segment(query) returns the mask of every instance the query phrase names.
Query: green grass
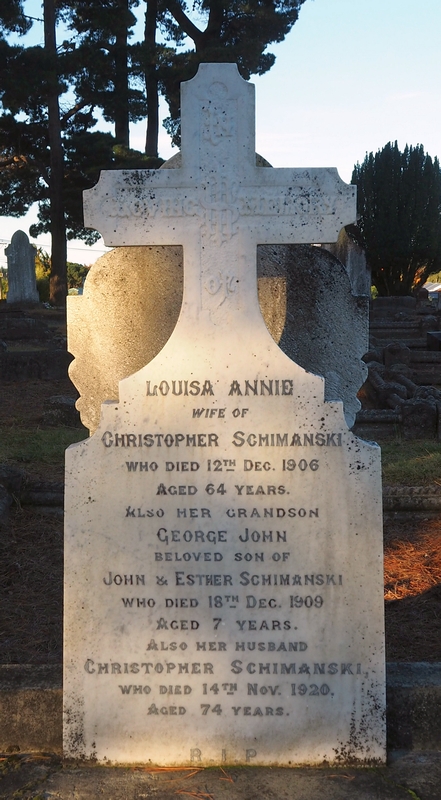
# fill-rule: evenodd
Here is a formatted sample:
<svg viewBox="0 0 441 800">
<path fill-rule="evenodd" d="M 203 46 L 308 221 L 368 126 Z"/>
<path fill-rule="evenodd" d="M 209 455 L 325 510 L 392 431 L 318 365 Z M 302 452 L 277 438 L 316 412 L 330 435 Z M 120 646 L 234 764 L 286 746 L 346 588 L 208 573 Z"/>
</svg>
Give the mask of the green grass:
<svg viewBox="0 0 441 800">
<path fill-rule="evenodd" d="M 383 481 L 384 485 L 427 485 L 436 484 L 441 486 L 441 444 L 433 440 L 398 440 L 388 441 L 381 445 L 382 453 Z"/>
<path fill-rule="evenodd" d="M 0 462 L 9 461 L 21 463 L 26 467 L 41 465 L 62 466 L 64 462 L 64 451 L 71 444 L 87 437 L 86 429 L 76 429 L 63 427 L 46 429 L 26 429 L 18 428 L 2 429 L 0 435 Z"/>
</svg>

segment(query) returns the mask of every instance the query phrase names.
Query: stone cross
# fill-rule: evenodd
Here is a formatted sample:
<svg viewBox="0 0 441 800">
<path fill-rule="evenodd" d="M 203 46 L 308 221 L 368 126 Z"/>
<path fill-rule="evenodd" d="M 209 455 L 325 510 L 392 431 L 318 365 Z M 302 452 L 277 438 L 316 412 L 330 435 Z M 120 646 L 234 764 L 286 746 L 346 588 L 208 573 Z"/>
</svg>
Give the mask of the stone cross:
<svg viewBox="0 0 441 800">
<path fill-rule="evenodd" d="M 238 310 L 253 301 L 257 305 L 255 266 L 257 244 L 332 242 L 336 240 L 342 227 L 354 221 L 356 214 L 356 189 L 340 180 L 336 169 L 274 169 L 256 166 L 254 126 L 254 86 L 242 80 L 235 64 L 201 64 L 195 78 L 182 85 L 182 168 L 170 170 L 103 171 L 97 185 L 85 193 L 85 223 L 100 231 L 107 245 L 184 245 L 184 308 L 186 318 L 201 321 L 207 311 L 212 321 L 225 321 L 225 308 Z"/>
<path fill-rule="evenodd" d="M 278 348 L 265 326 L 257 301 L 256 248 L 259 243 L 331 241 L 355 216 L 355 190 L 340 181 L 335 170 L 272 169 L 255 166 L 252 87 L 242 81 L 233 65 L 201 65 L 197 77 L 183 87 L 182 167 L 171 170 L 104 173 L 97 187 L 87 193 L 86 222 L 102 231 L 107 244 L 184 246 L 184 303 L 177 326 L 160 352 L 139 370 L 119 382 L 119 400 L 102 403 L 100 423 L 92 437 L 69 448 L 66 454 L 65 532 L 64 749 L 66 757 L 167 766 L 354 764 L 380 764 L 385 759 L 383 601 L 380 452 L 378 446 L 358 440 L 346 425 L 341 402 L 324 402 L 324 379 L 304 370 Z M 127 317 L 133 316 L 124 296 Z"/>
</svg>

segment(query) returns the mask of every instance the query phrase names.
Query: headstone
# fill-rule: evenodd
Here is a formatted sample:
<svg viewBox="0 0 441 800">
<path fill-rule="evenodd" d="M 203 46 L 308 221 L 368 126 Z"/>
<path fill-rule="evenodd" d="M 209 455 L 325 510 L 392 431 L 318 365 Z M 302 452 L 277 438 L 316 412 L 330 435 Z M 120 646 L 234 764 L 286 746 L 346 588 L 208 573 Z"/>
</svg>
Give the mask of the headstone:
<svg viewBox="0 0 441 800">
<path fill-rule="evenodd" d="M 344 265 L 350 279 L 353 293 L 354 295 L 371 297 L 371 272 L 367 264 L 365 252 L 351 236 L 350 237 L 344 228 L 340 232 L 336 243 L 327 243 L 324 247 L 341 261 Z"/>
<path fill-rule="evenodd" d="M 80 394 L 77 404 L 83 424 L 93 433 L 99 424 L 101 405 L 106 400 L 118 398 L 118 383 L 153 359 L 160 351 L 171 334 L 178 318 L 182 302 L 183 279 L 182 248 L 162 246 L 154 247 L 118 247 L 100 258 L 90 269 L 82 297 L 72 296 L 67 297 L 68 350 L 76 357 L 69 369 L 70 376 Z M 273 245 L 257 247 L 258 300 L 267 328 L 281 349 L 301 366 L 325 378 L 325 400 L 343 400 L 346 422 L 351 428 L 360 405 L 356 394 L 366 379 L 367 371 L 362 358 L 368 349 L 369 302 L 367 296 L 353 296 L 348 275 L 343 265 L 325 249 L 308 245 Z"/>
<path fill-rule="evenodd" d="M 7 257 L 8 271 L 8 284 L 7 303 L 39 303 L 39 297 L 36 286 L 35 263 L 36 248 L 30 244 L 29 239 L 26 233 L 19 230 L 13 234 L 10 245 L 4 251 Z"/>
<path fill-rule="evenodd" d="M 70 377 L 80 394 L 76 404 L 84 424 L 92 433 L 98 428 L 102 402 L 118 398 L 118 382 L 132 374 L 154 358 L 160 351 L 172 333 L 178 318 L 182 302 L 183 280 L 182 247 L 121 247 L 106 253 L 89 270 L 82 296 L 67 297 L 68 349 L 76 358 L 69 367 Z"/>
<path fill-rule="evenodd" d="M 86 193 L 86 222 L 102 232 L 107 245 L 184 245 L 184 297 L 178 323 L 162 351 L 146 366 L 120 383 L 118 402 L 104 403 L 99 427 L 93 437 L 68 449 L 66 457 L 64 748 L 66 756 L 115 763 L 145 762 L 164 766 L 240 764 L 269 765 L 383 763 L 385 758 L 381 500 L 379 448 L 358 439 L 346 429 L 341 403 L 323 402 L 323 379 L 306 372 L 278 349 L 264 324 L 257 301 L 255 264 L 257 243 L 331 241 L 355 215 L 354 190 L 341 182 L 335 170 L 266 169 L 254 166 L 254 88 L 240 79 L 235 65 L 202 65 L 194 79 L 182 86 L 182 169 L 102 173 L 98 186 Z"/>
<path fill-rule="evenodd" d="M 352 428 L 357 413 L 361 406 L 356 394 L 367 378 L 367 368 L 362 359 L 369 347 L 369 299 L 365 296 L 356 296 L 352 293 L 350 280 L 344 265 L 326 249 L 314 246 L 296 244 L 261 247 L 258 260 L 259 300 L 267 326 L 283 352 L 302 367 L 325 378 L 325 400 L 342 400 L 347 425 Z M 272 312 L 270 319 L 273 323 L 272 330 L 264 312 L 270 308 Z M 282 322 L 280 334 L 275 325 Z M 284 304 L 285 314 L 280 313 Z"/>
</svg>

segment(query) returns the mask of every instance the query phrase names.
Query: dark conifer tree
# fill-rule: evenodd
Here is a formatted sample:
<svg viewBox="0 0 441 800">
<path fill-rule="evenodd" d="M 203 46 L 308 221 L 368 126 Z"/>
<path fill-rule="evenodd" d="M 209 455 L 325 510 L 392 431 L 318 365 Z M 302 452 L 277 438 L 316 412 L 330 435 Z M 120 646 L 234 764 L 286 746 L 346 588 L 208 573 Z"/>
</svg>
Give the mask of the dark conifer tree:
<svg viewBox="0 0 441 800">
<path fill-rule="evenodd" d="M 131 50 L 129 42 L 136 19 L 131 9 L 138 5 L 138 0 L 63 0 L 65 21 L 75 34 L 68 46 L 72 79 L 79 102 L 101 110 L 105 120 L 114 124 L 115 143 L 129 149 L 129 122 L 138 120 L 146 116 L 146 103 L 143 89 L 134 87 L 132 79 Z"/>
<path fill-rule="evenodd" d="M 348 230 L 365 250 L 368 264 L 372 271 L 372 281 L 380 295 L 407 295 L 424 283 L 432 272 L 440 271 L 441 265 L 441 175 L 439 161 L 426 154 L 422 145 L 406 146 L 402 154 L 396 143 L 389 143 L 375 154 L 367 154 L 363 163 L 355 165 L 351 182 L 358 187 L 357 211 L 358 217 L 357 226 L 349 226 Z"/>
<path fill-rule="evenodd" d="M 23 5 L 23 0 L 2 0 L 0 7 L 0 40 L 2 39 L 5 32 L 11 32 L 23 35 L 30 29 L 32 22 L 29 18 L 25 16 Z"/>
<path fill-rule="evenodd" d="M 197 0 L 191 7 L 183 0 L 147 0 L 143 42 L 130 44 L 130 34 L 135 21 L 134 13 L 138 0 L 43 0 L 45 46 L 26 46 L 8 41 L 8 33 L 25 34 L 33 22 L 24 13 L 25 0 L 2 0 L 0 9 L 0 214 L 22 216 L 35 201 L 39 203 L 39 221 L 29 232 L 34 236 L 51 230 L 53 275 L 51 300 L 58 305 L 64 302 L 66 283 L 66 238 L 81 237 L 91 244 L 98 237 L 98 233 L 84 229 L 82 221 L 82 190 L 96 184 L 100 169 L 158 167 L 162 161 L 156 158 L 158 146 L 158 92 L 165 94 L 170 110 L 168 128 L 177 144 L 179 140 L 179 83 L 193 77 L 202 61 L 237 62 L 244 78 L 265 72 L 274 64 L 274 55 L 264 52 L 269 43 L 282 41 L 295 22 L 304 0 L 214 0 Z M 148 113 L 146 156 L 129 149 L 129 122 L 143 117 Z M 105 119 L 114 124 L 115 136 L 91 130 L 96 124 L 94 109 L 100 109 Z M 69 40 L 56 42 L 57 21 L 61 18 L 72 34 Z M 156 32 L 160 29 L 166 40 L 158 43 Z M 189 38 L 194 46 L 187 48 Z"/>
<path fill-rule="evenodd" d="M 273 65 L 276 57 L 271 53 L 265 52 L 268 45 L 283 41 L 297 20 L 300 9 L 305 0 L 196 0 L 190 4 L 183 0 L 158 0 L 158 24 L 164 36 L 171 42 L 181 44 L 187 36 L 193 43 L 194 47 L 183 51 L 164 50 L 159 66 L 159 84 L 170 108 L 170 117 L 164 123 L 175 144 L 180 145 L 180 100 L 179 89 L 181 81 L 191 79 L 196 74 L 199 63 L 205 62 L 236 62 L 243 78 L 248 80 L 252 74 L 265 74 Z M 205 28 L 199 27 L 201 19 L 205 23 Z"/>
</svg>

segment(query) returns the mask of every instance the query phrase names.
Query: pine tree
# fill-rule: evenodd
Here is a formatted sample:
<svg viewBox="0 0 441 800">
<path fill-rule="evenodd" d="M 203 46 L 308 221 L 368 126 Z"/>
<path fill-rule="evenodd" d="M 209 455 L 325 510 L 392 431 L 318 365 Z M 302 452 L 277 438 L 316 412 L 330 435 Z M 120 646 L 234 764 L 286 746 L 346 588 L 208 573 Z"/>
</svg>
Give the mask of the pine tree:
<svg viewBox="0 0 441 800">
<path fill-rule="evenodd" d="M 85 97 L 80 94 L 67 97 L 67 90 L 74 92 L 76 82 L 83 78 L 85 55 L 76 61 L 76 49 L 65 42 L 59 47 L 55 40 L 56 24 L 54 0 L 44 0 L 44 46 L 25 46 L 21 44 L 10 44 L 0 31 L 0 69 L 2 77 L 0 88 L 0 215 L 21 217 L 36 201 L 39 207 L 38 222 L 29 229 L 32 237 L 50 231 L 52 240 L 51 302 L 55 305 L 64 305 L 66 293 L 66 238 L 78 237 L 91 244 L 99 238 L 99 233 L 83 228 L 82 191 L 96 184 L 101 169 L 155 167 L 162 163 L 146 161 L 141 154 L 131 151 L 125 144 L 117 145 L 112 134 L 91 130 L 97 123 L 92 111 L 99 102 L 97 85 L 102 89 L 109 115 L 113 114 L 116 93 L 108 81 L 113 69 L 110 59 L 99 81 L 98 71 L 91 85 L 95 92 Z M 3 26 L 4 33 L 26 31 L 28 27 L 26 19 L 20 16 L 21 5 L 14 3 L 15 16 L 10 12 Z M 119 130 L 124 132 L 129 124 L 124 112 L 119 118 Z M 117 112 L 111 118 L 116 122 Z"/>
<path fill-rule="evenodd" d="M 139 0 L 63 0 L 65 21 L 74 34 L 73 38 L 68 44 L 72 79 L 78 101 L 82 104 L 101 110 L 105 120 L 114 124 L 115 140 L 118 145 L 129 148 L 129 123 L 140 119 L 146 115 L 146 105 L 144 92 L 133 85 L 132 74 L 130 38 L 136 21 L 132 9 L 138 5 Z"/>
<path fill-rule="evenodd" d="M 254 73 L 262 74 L 273 65 L 275 57 L 265 51 L 269 43 L 282 41 L 295 22 L 304 0 L 200 0 L 191 5 L 182 0 L 146 0 L 144 38 L 135 45 L 130 42 L 138 0 L 43 0 L 45 46 L 26 46 L 8 41 L 8 34 L 26 34 L 32 22 L 24 13 L 25 0 L 1 0 L 0 10 L 0 215 L 22 216 L 35 201 L 39 205 L 38 223 L 29 229 L 32 237 L 50 230 L 52 237 L 52 261 L 51 302 L 63 305 L 66 292 L 66 238 L 79 237 L 91 244 L 98 238 L 98 233 L 84 229 L 82 219 L 82 190 L 96 184 L 100 169 L 123 168 L 156 168 L 163 162 L 156 157 L 158 148 L 158 93 L 163 92 L 169 104 L 170 115 L 168 126 L 175 143 L 179 142 L 179 91 L 181 82 L 195 76 L 199 63 L 210 61 L 237 62 L 242 76 L 247 79 Z M 129 149 L 129 122 L 141 118 L 148 114 L 146 156 Z M 105 120 L 114 123 L 115 136 L 91 129 L 96 125 L 95 110 L 101 110 Z M 72 33 L 71 39 L 56 42 L 57 26 L 60 18 Z M 157 42 L 159 29 L 166 41 Z M 194 45 L 186 49 L 188 40 Z"/>
<path fill-rule="evenodd" d="M 248 80 L 252 74 L 265 74 L 275 63 L 275 56 L 265 51 L 268 45 L 283 41 L 297 20 L 300 9 L 305 0 L 196 0 L 190 4 L 182 0 L 158 0 L 158 24 L 162 33 L 168 41 L 181 44 L 187 36 L 193 43 L 194 47 L 185 51 L 165 50 L 158 70 L 160 86 L 169 106 L 171 116 L 163 123 L 177 146 L 180 142 L 180 82 L 195 77 L 199 63 L 216 62 L 235 62 L 243 78 Z M 203 29 L 191 19 L 192 15 L 199 24 L 201 20 L 207 24 Z"/>
<path fill-rule="evenodd" d="M 358 217 L 357 226 L 349 226 L 348 230 L 365 250 L 368 264 L 372 271 L 372 282 L 376 287 L 380 296 L 395 295 L 407 295 L 424 283 L 430 274 L 441 269 L 441 173 L 438 159 L 426 154 L 422 145 L 406 146 L 402 154 L 397 143 L 390 143 L 375 154 L 367 154 L 363 163 L 355 165 L 351 182 L 358 187 L 357 211 Z"/>
<path fill-rule="evenodd" d="M 23 5 L 23 0 L 2 0 L 0 7 L 0 42 L 5 32 L 11 32 L 23 35 L 29 30 L 32 24 L 31 20 L 25 16 Z"/>
</svg>

